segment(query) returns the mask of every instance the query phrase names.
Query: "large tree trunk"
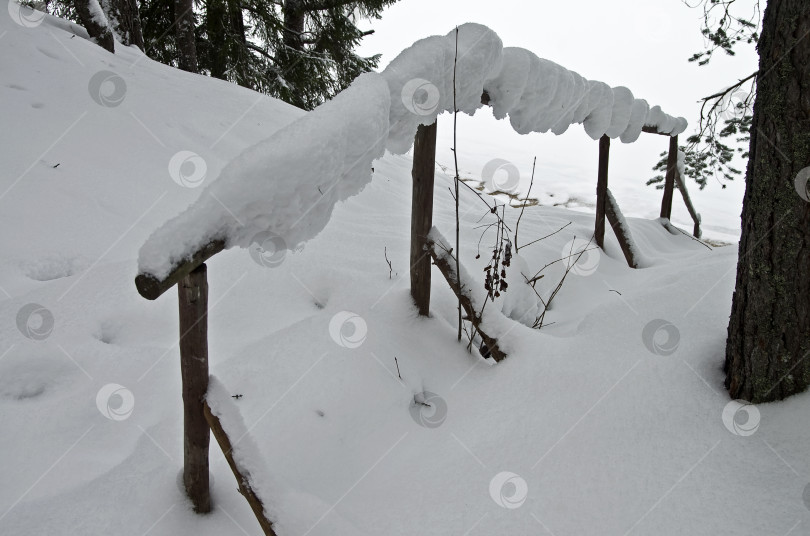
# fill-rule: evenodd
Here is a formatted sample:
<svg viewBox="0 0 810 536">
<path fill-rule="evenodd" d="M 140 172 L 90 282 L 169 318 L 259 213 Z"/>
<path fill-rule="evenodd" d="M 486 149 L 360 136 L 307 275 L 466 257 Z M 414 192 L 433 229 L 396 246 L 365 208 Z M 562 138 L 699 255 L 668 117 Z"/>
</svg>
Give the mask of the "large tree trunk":
<svg viewBox="0 0 810 536">
<path fill-rule="evenodd" d="M 114 33 L 125 46 L 135 45 L 143 51 L 145 50 L 143 36 L 137 2 L 136 0 L 101 0 L 102 7 L 109 21 L 111 27 Z"/>
<path fill-rule="evenodd" d="M 302 35 L 304 30 L 305 20 L 305 12 L 300 0 L 286 0 L 283 8 L 284 12 L 283 44 L 288 47 L 297 51 L 303 51 Z"/>
<path fill-rule="evenodd" d="M 208 0 L 206 4 L 206 32 L 208 40 L 208 45 L 210 49 L 210 73 L 212 77 L 225 80 L 229 61 L 227 46 L 227 0 Z"/>
<path fill-rule="evenodd" d="M 810 385 L 810 205 L 797 192 L 795 181 L 798 171 L 810 165 L 810 8 L 806 0 L 769 0 L 765 11 L 762 35 L 759 44 L 760 65 L 750 144 L 750 157 L 747 169 L 736 285 L 728 331 L 725 366 L 727 387 L 731 396 L 757 403 L 781 399 L 804 390 Z"/>
<path fill-rule="evenodd" d="M 285 0 L 283 8 L 283 14 L 282 45 L 281 49 L 276 51 L 275 63 L 278 70 L 277 74 L 284 82 L 285 89 L 280 92 L 279 97 L 291 104 L 304 109 L 311 108 L 306 97 L 302 94 L 301 85 L 306 83 L 307 77 L 312 73 L 307 73 L 302 62 L 304 49 L 303 34 L 306 22 L 306 13 L 305 8 L 301 0 Z"/>
<path fill-rule="evenodd" d="M 242 85 L 247 85 L 248 75 L 245 62 L 248 53 L 243 14 L 240 2 L 233 0 L 207 0 L 206 31 L 210 53 L 210 64 L 211 76 L 223 80 L 229 79 L 228 72 L 233 71 L 231 79 Z"/>
<path fill-rule="evenodd" d="M 114 54 L 114 40 L 112 32 L 101 8 L 97 0 L 74 0 L 74 7 L 79 18 L 91 38 L 100 46 L 110 52 Z"/>
<path fill-rule="evenodd" d="M 175 0 L 174 9 L 176 24 L 176 35 L 179 58 L 179 68 L 185 71 L 198 73 L 198 66 L 196 53 L 195 30 L 195 18 L 193 10 L 193 0 Z"/>
</svg>

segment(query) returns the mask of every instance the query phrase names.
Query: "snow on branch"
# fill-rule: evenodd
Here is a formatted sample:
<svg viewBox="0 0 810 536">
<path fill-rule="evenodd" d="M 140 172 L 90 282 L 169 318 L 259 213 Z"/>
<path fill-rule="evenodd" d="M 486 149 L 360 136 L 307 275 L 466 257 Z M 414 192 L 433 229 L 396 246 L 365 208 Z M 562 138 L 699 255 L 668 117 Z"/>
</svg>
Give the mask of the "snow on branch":
<svg viewBox="0 0 810 536">
<path fill-rule="evenodd" d="M 456 295 L 466 315 L 465 319 L 471 322 L 475 330 L 480 335 L 486 349 L 482 347 L 483 354 L 488 352 L 496 361 L 502 361 L 506 356 L 503 338 L 514 327 L 514 323 L 503 315 L 497 308 L 487 308 L 487 294 L 483 289 L 483 285 L 476 284 L 464 267 L 458 263 L 449 244 L 437 228 L 433 227 L 427 235 L 426 246 L 430 255 Z M 455 266 L 459 266 L 458 273 Z"/>
<path fill-rule="evenodd" d="M 269 536 L 276 536 L 273 527 L 273 518 L 268 511 L 266 501 L 272 487 L 272 483 L 258 449 L 245 425 L 241 415 L 232 398 L 222 383 L 213 374 L 209 379 L 209 387 L 205 399 L 206 418 L 236 478 L 239 492 L 247 499 L 265 534 Z"/>
<path fill-rule="evenodd" d="M 454 111 L 454 89 L 456 109 L 471 115 L 482 106 L 482 95 L 486 92 L 496 118 L 508 118 L 514 130 L 521 134 L 550 131 L 561 135 L 571 124 L 580 123 L 594 140 L 604 135 L 629 143 L 635 141 L 645 127 L 674 136 L 686 130 L 686 119 L 669 116 L 657 106 L 650 108 L 646 101 L 635 98 L 629 89 L 590 80 L 521 48 L 503 48 L 500 38 L 489 27 L 466 23 L 448 35 L 424 38 L 402 52 L 382 73 L 364 73 L 339 95 L 235 157 L 189 208 L 153 233 L 139 251 L 139 273 L 162 281 L 181 266 L 189 263 L 197 251 L 213 242 L 224 242 L 225 248 L 250 246 L 261 236 L 273 235 L 274 246 L 292 249 L 315 236 L 328 224 L 335 203 L 360 192 L 371 179 L 372 163 L 387 151 L 400 155 L 410 150 L 418 124 L 431 125 L 440 113 Z"/>
</svg>

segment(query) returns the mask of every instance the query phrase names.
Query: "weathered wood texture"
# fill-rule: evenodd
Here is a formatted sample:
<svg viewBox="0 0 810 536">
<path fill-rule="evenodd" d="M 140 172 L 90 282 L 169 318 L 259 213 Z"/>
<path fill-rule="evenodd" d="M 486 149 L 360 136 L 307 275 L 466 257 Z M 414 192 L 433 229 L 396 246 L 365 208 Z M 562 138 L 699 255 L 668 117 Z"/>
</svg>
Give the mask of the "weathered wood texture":
<svg viewBox="0 0 810 536">
<path fill-rule="evenodd" d="M 700 238 L 702 233 L 700 228 L 701 218 L 700 214 L 697 213 L 693 205 L 684 181 L 679 172 L 675 172 L 675 180 L 678 190 L 680 191 L 688 211 L 693 220 L 694 225 L 693 230 L 693 236 L 696 238 Z"/>
<path fill-rule="evenodd" d="M 432 226 L 434 182 L 437 123 L 428 126 L 420 125 L 415 135 L 412 174 L 413 183 L 412 196 L 410 259 L 410 271 L 411 293 L 420 315 L 429 316 L 431 284 L 431 259 L 426 250 L 426 238 Z"/>
<path fill-rule="evenodd" d="M 191 258 L 181 264 L 177 265 L 167 277 L 161 280 L 149 274 L 140 274 L 136 276 L 135 281 L 136 288 L 141 296 L 152 301 L 157 298 L 181 280 L 211 257 L 225 249 L 225 242 L 221 240 L 216 240 L 207 244 L 202 248 L 193 254 Z"/>
<path fill-rule="evenodd" d="M 213 414 L 208 404 L 204 402 L 203 405 L 205 418 L 227 461 L 236 479 L 238 487 L 238 491 L 244 496 L 257 519 L 262 529 L 265 536 L 277 536 L 270 521 L 266 516 L 264 512 L 264 506 L 261 500 L 250 485 L 248 475 L 246 471 L 239 467 L 233 456 L 233 448 L 231 442 L 218 417 Z"/>
<path fill-rule="evenodd" d="M 673 192 L 675 180 L 675 176 L 678 172 L 677 167 L 678 137 L 673 135 L 669 140 L 669 150 L 668 154 L 664 188 L 660 216 L 662 218 L 670 219 L 672 206 Z"/>
<path fill-rule="evenodd" d="M 604 134 L 599 141 L 599 149 L 598 172 L 596 195 L 596 215 L 594 237 L 596 244 L 604 251 L 605 218 L 606 202 L 608 182 L 608 172 L 609 158 L 610 138 Z"/>
<path fill-rule="evenodd" d="M 198 63 L 197 59 L 195 30 L 196 26 L 196 18 L 193 10 L 194 4 L 193 0 L 174 0 L 174 8 L 176 51 L 178 55 L 178 65 L 181 70 L 194 73 L 198 73 Z"/>
<path fill-rule="evenodd" d="M 606 196 L 606 205 L 605 210 L 607 218 L 616 236 L 626 260 L 628 264 L 631 268 L 638 268 L 638 263 L 632 246 L 633 242 L 629 227 L 623 226 L 620 222 L 625 221 L 612 193 L 608 189 Z"/>
<path fill-rule="evenodd" d="M 428 237 L 427 244 L 430 255 L 456 295 L 468 319 L 472 324 L 474 329 L 478 332 L 491 355 L 497 363 L 508 356 L 499 348 L 497 340 L 483 331 L 480 326 L 481 322 L 480 312 L 475 310 L 469 297 L 461 291 L 457 276 L 456 278 L 455 258 L 451 251 L 447 255 L 451 260 L 444 256 L 437 254 L 436 249 L 438 246 L 432 239 Z"/>
<path fill-rule="evenodd" d="M 203 401 L 208 389 L 207 306 L 208 296 L 207 273 L 206 264 L 202 264 L 183 278 L 178 287 L 182 395 L 184 407 L 184 467 L 183 478 L 186 491 L 194 506 L 195 512 L 204 513 L 211 511 L 211 503 L 209 489 L 209 462 L 208 453 L 210 436 L 209 429 L 203 410 Z"/>
</svg>

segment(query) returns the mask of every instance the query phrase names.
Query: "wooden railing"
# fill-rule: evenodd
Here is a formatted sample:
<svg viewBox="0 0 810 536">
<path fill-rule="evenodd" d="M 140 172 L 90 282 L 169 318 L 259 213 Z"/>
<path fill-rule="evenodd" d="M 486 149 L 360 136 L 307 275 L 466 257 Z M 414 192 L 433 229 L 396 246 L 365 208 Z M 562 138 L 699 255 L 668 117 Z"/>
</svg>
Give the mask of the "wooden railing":
<svg viewBox="0 0 810 536">
<path fill-rule="evenodd" d="M 175 264 L 165 277 L 159 278 L 147 273 L 138 274 L 135 279 L 136 289 L 145 298 L 153 301 L 177 284 L 178 290 L 180 325 L 180 363 L 183 386 L 184 421 L 184 465 L 183 478 L 186 491 L 196 511 L 202 513 L 210 511 L 211 501 L 208 483 L 209 429 L 213 431 L 240 485 L 266 536 L 274 536 L 272 525 L 263 513 L 261 500 L 249 486 L 244 487 L 244 476 L 235 462 L 230 457 L 231 443 L 218 419 L 213 417 L 204 399 L 209 386 L 208 366 L 207 317 L 208 285 L 205 261 L 227 248 L 225 240 L 215 239 L 201 247 L 184 260 Z M 419 126 L 415 134 L 412 176 L 413 186 L 410 256 L 411 293 L 421 316 L 429 316 L 432 259 L 428 245 L 428 235 L 432 227 L 436 142 L 436 122 L 428 126 Z M 621 224 L 623 217 L 608 188 L 608 168 L 610 139 L 603 135 L 599 141 L 596 218 L 594 232 L 596 243 L 604 249 L 605 217 L 609 221 L 629 266 L 637 268 L 628 227 Z M 671 136 L 661 216 L 668 219 L 671 213 L 673 189 L 677 184 L 695 224 L 694 235 L 700 237 L 700 217 L 694 209 L 684 184 L 677 171 L 677 136 Z M 506 357 L 498 348 L 497 340 L 481 332 L 480 327 L 475 325 L 496 361 Z M 480 100 L 485 105 L 490 105 L 490 97 L 485 91 Z M 449 264 L 443 273 L 453 287 Z M 663 134 L 645 126 L 644 133 Z M 460 294 L 462 286 L 456 282 Z"/>
<path fill-rule="evenodd" d="M 427 238 L 428 233 L 432 227 L 433 199 L 437 126 L 435 122 L 427 127 L 423 125 L 418 128 L 414 142 L 412 175 L 413 181 L 410 258 L 411 293 L 420 315 L 429 316 L 431 282 Z M 630 268 L 639 268 L 629 228 L 621 224 L 624 219 L 618 205 L 608 189 L 608 177 L 610 138 L 604 134 L 599 140 L 599 150 L 596 195 L 596 214 L 594 228 L 594 240 L 598 247 L 604 250 L 605 218 L 609 222 Z M 679 173 L 677 164 L 678 152 L 678 136 L 660 132 L 656 128 L 645 126 L 641 132 L 669 137 L 667 165 L 660 218 L 671 219 L 673 192 L 676 184 L 681 193 L 685 204 L 694 222 L 693 235 L 697 238 L 701 237 L 700 218 L 693 205 L 685 184 Z M 482 104 L 490 105 L 490 95 L 484 90 L 481 99 Z"/>
</svg>

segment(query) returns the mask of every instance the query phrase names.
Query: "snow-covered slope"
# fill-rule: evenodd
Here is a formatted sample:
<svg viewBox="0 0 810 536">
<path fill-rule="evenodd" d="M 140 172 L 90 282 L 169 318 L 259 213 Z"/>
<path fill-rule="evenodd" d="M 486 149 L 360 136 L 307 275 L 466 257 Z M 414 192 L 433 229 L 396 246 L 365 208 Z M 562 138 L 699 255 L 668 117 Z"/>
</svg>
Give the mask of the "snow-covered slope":
<svg viewBox="0 0 810 536">
<path fill-rule="evenodd" d="M 628 219 L 646 268 L 629 270 L 612 235 L 605 254 L 592 256 L 568 277 L 540 332 L 516 323 L 509 337 L 510 357 L 494 367 L 455 342 L 453 295 L 437 271 L 433 275 L 432 319 L 418 318 L 408 295 L 410 159 L 388 155 L 375 165 L 374 179 L 361 194 L 337 206 L 325 230 L 298 252 L 259 259 L 242 250 L 224 252 L 209 261 L 211 369 L 233 395 L 274 485 L 268 501 L 281 536 L 356 534 L 804 534 L 810 529 L 809 493 L 810 395 L 756 408 L 729 405 L 720 370 L 737 253 L 733 246 L 710 251 L 684 235 L 671 235 L 655 221 Z M 221 168 L 243 149 L 302 115 L 301 111 L 235 86 L 164 67 L 126 48 L 113 55 L 48 21 L 28 29 L 0 14 L 0 154 L 0 319 L 0 531 L 4 534 L 258 534 L 259 529 L 216 445 L 212 443 L 213 514 L 195 516 L 178 483 L 183 457 L 176 300 L 172 292 L 151 303 L 137 296 L 133 282 L 138 248 L 155 228 L 190 204 Z M 570 240 L 591 237 L 593 215 L 558 208 L 529 207 L 520 224 L 522 243 L 572 224 L 520 254 L 534 271 L 570 252 Z M 471 194 L 462 198 L 462 260 L 474 275 L 484 266 L 475 258 L 482 207 Z M 450 236 L 454 219 L 446 174 L 437 174 L 435 223 Z M 546 297 L 563 273 L 560 262 L 546 269 L 538 287 Z"/>
</svg>

